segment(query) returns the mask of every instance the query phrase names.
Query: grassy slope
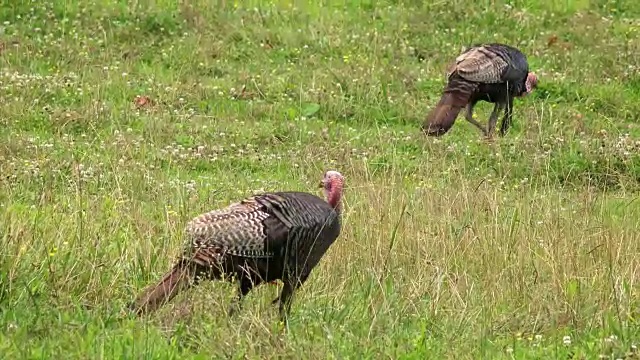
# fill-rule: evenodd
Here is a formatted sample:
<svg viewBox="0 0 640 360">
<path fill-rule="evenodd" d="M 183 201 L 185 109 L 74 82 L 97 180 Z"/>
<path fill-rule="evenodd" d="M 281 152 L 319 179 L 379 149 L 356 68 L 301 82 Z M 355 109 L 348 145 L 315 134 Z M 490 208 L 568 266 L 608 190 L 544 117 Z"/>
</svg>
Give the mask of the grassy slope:
<svg viewBox="0 0 640 360">
<path fill-rule="evenodd" d="M 536 0 L 505 2 L 444 2 L 327 2 L 323 5 L 276 3 L 248 4 L 158 1 L 131 6 L 96 0 L 89 2 L 44 1 L 41 9 L 32 4 L 0 5 L 0 183 L 0 220 L 3 224 L 0 271 L 0 353 L 9 358 L 207 358 L 214 357 L 359 358 L 514 358 L 621 357 L 640 339 L 637 321 L 639 268 L 640 92 L 640 5 L 635 1 L 566 1 Z M 224 314 L 235 289 L 224 282 L 208 283 L 183 296 L 148 320 L 123 319 L 122 306 L 164 271 L 181 246 L 183 224 L 193 216 L 260 190 L 292 189 L 310 191 L 327 168 L 339 169 L 348 178 L 344 232 L 297 296 L 288 333 L 282 331 L 270 302 L 278 288 L 266 285 L 252 292 L 240 317 L 228 320 Z M 467 44 L 484 41 L 506 42 L 523 48 L 540 79 L 541 89 L 527 99 L 517 101 L 512 132 L 490 145 L 480 140 L 478 131 L 461 119 L 443 139 L 425 139 L 417 127 L 443 87 L 445 65 Z M 155 105 L 135 109 L 135 95 L 149 95 Z M 478 116 L 486 118 L 491 106 L 482 104 Z"/>
</svg>

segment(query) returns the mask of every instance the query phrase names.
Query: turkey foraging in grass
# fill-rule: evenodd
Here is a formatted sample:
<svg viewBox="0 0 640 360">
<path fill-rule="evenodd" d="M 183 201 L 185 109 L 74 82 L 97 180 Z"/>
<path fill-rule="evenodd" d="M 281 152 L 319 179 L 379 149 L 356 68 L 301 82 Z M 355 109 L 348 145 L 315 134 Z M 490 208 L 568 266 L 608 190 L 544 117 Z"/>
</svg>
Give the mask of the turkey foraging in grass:
<svg viewBox="0 0 640 360">
<path fill-rule="evenodd" d="M 464 51 L 448 69 L 448 82 L 438 103 L 430 112 L 421 126 L 423 131 L 430 136 L 440 136 L 446 133 L 453 125 L 459 113 L 464 106 L 467 110 L 465 116 L 469 122 L 481 130 L 486 137 L 491 137 L 494 133 L 499 112 L 504 109 L 504 116 L 501 124 L 500 133 L 503 137 L 511 124 L 513 103 L 514 97 L 523 97 L 531 93 L 537 86 L 538 81 L 536 75 L 530 71 L 526 57 L 521 51 L 509 45 L 494 43 L 481 45 L 475 45 Z M 486 101 L 495 104 L 486 129 L 473 118 L 473 109 L 478 101 Z"/>
<path fill-rule="evenodd" d="M 338 171 L 326 171 L 320 185 L 324 190 L 326 201 L 315 195 L 303 192 L 273 192 L 254 195 L 222 209 L 210 211 L 191 220 L 185 228 L 190 242 L 190 247 L 156 285 L 141 293 L 129 307 L 139 315 L 155 310 L 176 296 L 179 292 L 197 284 L 203 279 L 221 279 L 230 280 L 235 276 L 240 291 L 229 308 L 229 316 L 240 308 L 243 297 L 254 287 L 264 282 L 268 283 L 282 280 L 283 286 L 280 294 L 272 303 L 278 303 L 281 319 L 286 320 L 295 290 L 302 285 L 328 249 L 341 233 L 341 201 L 344 179 Z"/>
</svg>

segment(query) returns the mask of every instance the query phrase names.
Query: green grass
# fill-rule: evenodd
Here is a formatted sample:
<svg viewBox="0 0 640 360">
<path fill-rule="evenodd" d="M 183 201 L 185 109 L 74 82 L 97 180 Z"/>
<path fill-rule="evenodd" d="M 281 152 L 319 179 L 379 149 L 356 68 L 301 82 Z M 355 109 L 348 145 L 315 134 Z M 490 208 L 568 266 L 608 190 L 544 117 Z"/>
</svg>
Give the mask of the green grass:
<svg viewBox="0 0 640 360">
<path fill-rule="evenodd" d="M 0 262 L 0 354 L 7 359 L 48 358 L 251 358 L 556 359 L 637 358 L 640 263 L 640 4 L 636 1 L 480 1 L 244 2 L 88 1 L 9 2 L 0 6 L 0 216 L 2 240 Z M 142 289 L 158 279 L 181 249 L 186 220 L 261 190 L 302 190 L 320 194 L 315 186 L 326 169 L 337 169 L 347 177 L 343 232 L 295 298 L 288 330 L 279 325 L 276 308 L 268 304 L 280 287 L 267 284 L 251 292 L 240 315 L 228 319 L 226 309 L 236 290 L 232 284 L 212 281 L 181 295 L 155 315 L 141 319 L 126 316 L 122 308 Z M 513 127 L 507 136 L 489 144 L 461 117 L 444 138 L 425 138 L 418 125 L 440 96 L 447 64 L 468 44 L 490 41 L 509 42 L 525 51 L 541 85 L 533 95 L 516 101 Z M 148 96 L 154 104 L 136 109 L 135 96 Z M 478 116 L 485 122 L 492 105 L 478 105 Z"/>
</svg>

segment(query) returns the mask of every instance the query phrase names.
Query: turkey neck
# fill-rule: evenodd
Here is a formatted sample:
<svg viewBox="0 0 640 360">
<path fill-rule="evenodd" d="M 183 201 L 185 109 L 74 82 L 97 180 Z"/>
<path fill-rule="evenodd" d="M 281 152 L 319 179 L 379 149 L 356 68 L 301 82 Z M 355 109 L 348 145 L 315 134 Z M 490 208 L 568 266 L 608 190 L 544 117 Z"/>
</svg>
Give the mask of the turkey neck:
<svg viewBox="0 0 640 360">
<path fill-rule="evenodd" d="M 326 191 L 326 195 L 327 201 L 331 207 L 333 207 L 340 214 L 341 207 L 342 184 L 336 181 L 332 185 L 330 191 Z"/>
</svg>

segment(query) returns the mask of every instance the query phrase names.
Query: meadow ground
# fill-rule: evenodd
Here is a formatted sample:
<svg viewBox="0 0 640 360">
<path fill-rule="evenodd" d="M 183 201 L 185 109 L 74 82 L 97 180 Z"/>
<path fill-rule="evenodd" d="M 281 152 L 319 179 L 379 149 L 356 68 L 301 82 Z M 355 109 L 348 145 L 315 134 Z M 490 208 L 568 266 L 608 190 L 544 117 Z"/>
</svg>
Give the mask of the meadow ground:
<svg viewBox="0 0 640 360">
<path fill-rule="evenodd" d="M 4 2 L 0 7 L 0 206 L 2 249 L 0 260 L 0 354 L 6 359 L 47 358 L 315 358 L 492 359 L 637 358 L 639 342 L 640 220 L 640 2 L 524 0 L 519 1 L 297 2 L 115 2 L 97 1 Z M 231 283 L 211 282 L 182 295 L 149 319 L 127 318 L 122 307 L 167 269 L 182 245 L 184 223 L 198 214 L 262 190 L 302 190 L 320 194 L 315 185 L 329 167 L 341 171 L 347 179 L 343 232 L 295 298 L 288 330 L 284 331 L 270 302 L 280 286 L 261 286 L 247 298 L 243 313 L 228 319 L 225 311 L 236 290 Z M 512 130 L 491 144 L 481 140 L 479 132 L 460 117 L 450 133 L 438 140 L 421 135 L 418 125 L 441 94 L 446 66 L 467 44 L 502 41 L 522 48 L 540 79 L 540 89 L 530 97 L 516 101 Z M 479 105 L 478 116 L 485 120 L 492 105 Z"/>
</svg>

